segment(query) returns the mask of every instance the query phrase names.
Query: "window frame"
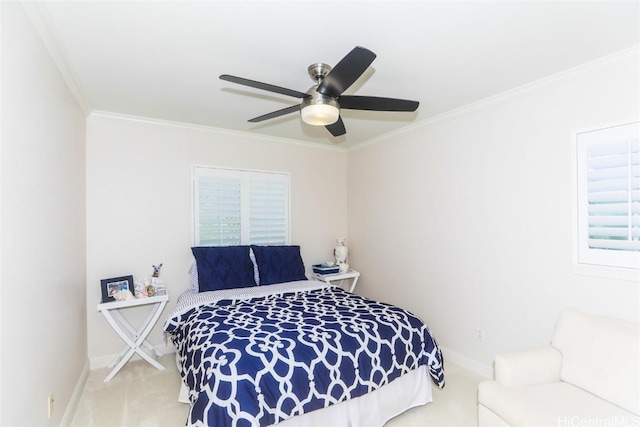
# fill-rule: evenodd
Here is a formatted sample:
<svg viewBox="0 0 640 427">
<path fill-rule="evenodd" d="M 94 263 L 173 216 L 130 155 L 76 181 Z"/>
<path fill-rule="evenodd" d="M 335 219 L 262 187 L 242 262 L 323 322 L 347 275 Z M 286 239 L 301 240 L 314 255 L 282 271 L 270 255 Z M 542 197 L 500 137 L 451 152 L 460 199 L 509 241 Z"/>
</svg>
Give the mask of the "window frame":
<svg viewBox="0 0 640 427">
<path fill-rule="evenodd" d="M 199 222 L 199 207 L 198 178 L 209 173 L 209 176 L 221 176 L 240 179 L 241 183 L 240 199 L 241 221 L 241 236 L 239 245 L 248 245 L 253 244 L 250 240 L 250 199 L 249 195 L 250 179 L 255 178 L 264 179 L 269 178 L 286 183 L 285 193 L 284 222 L 285 222 L 284 233 L 284 242 L 274 242 L 270 244 L 279 244 L 289 245 L 291 241 L 291 181 L 289 172 L 258 170 L 239 168 L 234 168 L 204 165 L 193 165 L 191 169 L 191 217 L 192 227 L 191 234 L 192 246 L 217 246 L 215 245 L 204 245 L 200 243 Z M 254 243 L 255 244 L 268 244 L 270 243 Z"/>
<path fill-rule="evenodd" d="M 616 139 L 627 133 L 631 134 L 628 138 L 637 139 L 638 135 L 638 121 L 628 121 L 628 122 L 574 132 L 572 156 L 573 199 L 572 208 L 574 226 L 573 231 L 574 248 L 573 253 L 573 269 L 576 273 L 603 277 L 637 281 L 640 277 L 640 252 L 634 251 L 616 251 L 592 248 L 589 247 L 587 199 L 587 148 L 592 145 L 610 143 L 606 138 Z M 604 141 L 595 141 L 596 132 L 603 132 L 610 131 Z"/>
</svg>

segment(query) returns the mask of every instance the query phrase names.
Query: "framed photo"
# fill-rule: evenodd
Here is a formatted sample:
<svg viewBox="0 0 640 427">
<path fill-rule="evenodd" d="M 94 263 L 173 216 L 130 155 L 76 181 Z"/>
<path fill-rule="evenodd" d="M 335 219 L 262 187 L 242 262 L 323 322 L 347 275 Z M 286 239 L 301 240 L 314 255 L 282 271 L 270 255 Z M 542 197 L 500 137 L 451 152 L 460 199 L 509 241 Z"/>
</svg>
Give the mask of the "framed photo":
<svg viewBox="0 0 640 427">
<path fill-rule="evenodd" d="M 129 290 L 133 295 L 135 291 L 133 278 L 132 274 L 128 276 L 125 276 L 101 280 L 102 299 L 102 303 L 115 301 L 114 296 L 116 292 L 123 290 Z"/>
</svg>

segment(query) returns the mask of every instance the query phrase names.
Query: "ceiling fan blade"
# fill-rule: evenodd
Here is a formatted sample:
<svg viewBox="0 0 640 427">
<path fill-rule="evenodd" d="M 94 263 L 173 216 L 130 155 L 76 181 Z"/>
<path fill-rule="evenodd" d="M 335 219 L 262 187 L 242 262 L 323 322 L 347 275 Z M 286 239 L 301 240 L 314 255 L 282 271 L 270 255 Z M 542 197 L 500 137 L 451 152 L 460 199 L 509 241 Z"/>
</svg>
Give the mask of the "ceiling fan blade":
<svg viewBox="0 0 640 427">
<path fill-rule="evenodd" d="M 290 96 L 298 98 L 306 98 L 311 96 L 311 95 L 301 92 L 277 86 L 252 80 L 230 75 L 223 74 L 219 76 L 220 79 L 234 83 L 243 85 L 267 91 L 278 93 L 283 95 Z"/>
<path fill-rule="evenodd" d="M 295 105 L 279 110 L 260 116 L 248 120 L 248 122 L 259 122 L 270 119 L 285 115 L 290 113 L 295 112 L 300 110 L 300 105 Z"/>
<path fill-rule="evenodd" d="M 348 109 L 352 109 L 376 111 L 397 111 L 408 112 L 415 111 L 419 105 L 418 101 L 391 98 L 362 96 L 352 96 L 347 95 L 338 97 L 338 102 L 341 108 Z"/>
<path fill-rule="evenodd" d="M 346 130 L 343 122 L 340 116 L 338 119 L 335 123 L 328 125 L 325 126 L 334 137 L 340 136 L 346 134 Z"/>
<path fill-rule="evenodd" d="M 323 94 L 334 98 L 340 95 L 360 77 L 373 61 L 377 55 L 365 48 L 357 46 L 335 65 L 318 86 L 317 91 Z"/>
</svg>

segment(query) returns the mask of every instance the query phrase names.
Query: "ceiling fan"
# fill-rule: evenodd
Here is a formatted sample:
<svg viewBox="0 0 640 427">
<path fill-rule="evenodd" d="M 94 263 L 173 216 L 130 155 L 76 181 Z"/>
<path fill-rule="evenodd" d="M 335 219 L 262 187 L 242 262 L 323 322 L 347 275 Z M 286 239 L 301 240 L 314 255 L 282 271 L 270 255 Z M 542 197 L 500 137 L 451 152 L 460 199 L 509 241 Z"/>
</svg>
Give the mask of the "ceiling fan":
<svg viewBox="0 0 640 427">
<path fill-rule="evenodd" d="M 344 91 L 352 85 L 366 70 L 376 57 L 375 53 L 365 48 L 357 46 L 333 67 L 323 63 L 312 64 L 308 68 L 309 75 L 316 84 L 309 89 L 306 93 L 252 80 L 225 74 L 221 75 L 220 79 L 242 85 L 302 99 L 302 103 L 247 120 L 251 122 L 259 122 L 299 111 L 304 122 L 316 126 L 325 126 L 334 137 L 343 135 L 347 132 L 340 116 L 340 108 L 360 110 L 381 111 L 412 112 L 418 108 L 419 102 L 401 99 L 366 96 L 343 95 Z"/>
</svg>

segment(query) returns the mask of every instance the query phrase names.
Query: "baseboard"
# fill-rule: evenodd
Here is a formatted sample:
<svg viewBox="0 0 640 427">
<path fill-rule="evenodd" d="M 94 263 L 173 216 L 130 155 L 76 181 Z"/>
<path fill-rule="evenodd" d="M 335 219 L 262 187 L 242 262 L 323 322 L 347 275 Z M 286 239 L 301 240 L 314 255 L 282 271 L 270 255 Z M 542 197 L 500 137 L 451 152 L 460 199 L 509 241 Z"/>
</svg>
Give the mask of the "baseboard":
<svg viewBox="0 0 640 427">
<path fill-rule="evenodd" d="M 70 399 L 62 418 L 60 424 L 61 427 L 65 427 L 70 426 L 72 422 L 76 412 L 90 372 L 88 359 L 85 363 Z"/>
<path fill-rule="evenodd" d="M 449 362 L 455 365 L 481 376 L 488 379 L 493 379 L 493 366 L 484 364 L 440 345 L 445 362 Z"/>
<path fill-rule="evenodd" d="M 108 367 L 111 362 L 119 355 L 117 354 L 112 354 L 110 355 L 94 357 L 90 359 L 90 370 L 93 370 Z M 176 353 L 174 346 L 170 343 L 163 345 L 154 345 L 161 353 L 165 354 Z M 134 354 L 131 360 L 143 360 L 138 354 Z"/>
</svg>

